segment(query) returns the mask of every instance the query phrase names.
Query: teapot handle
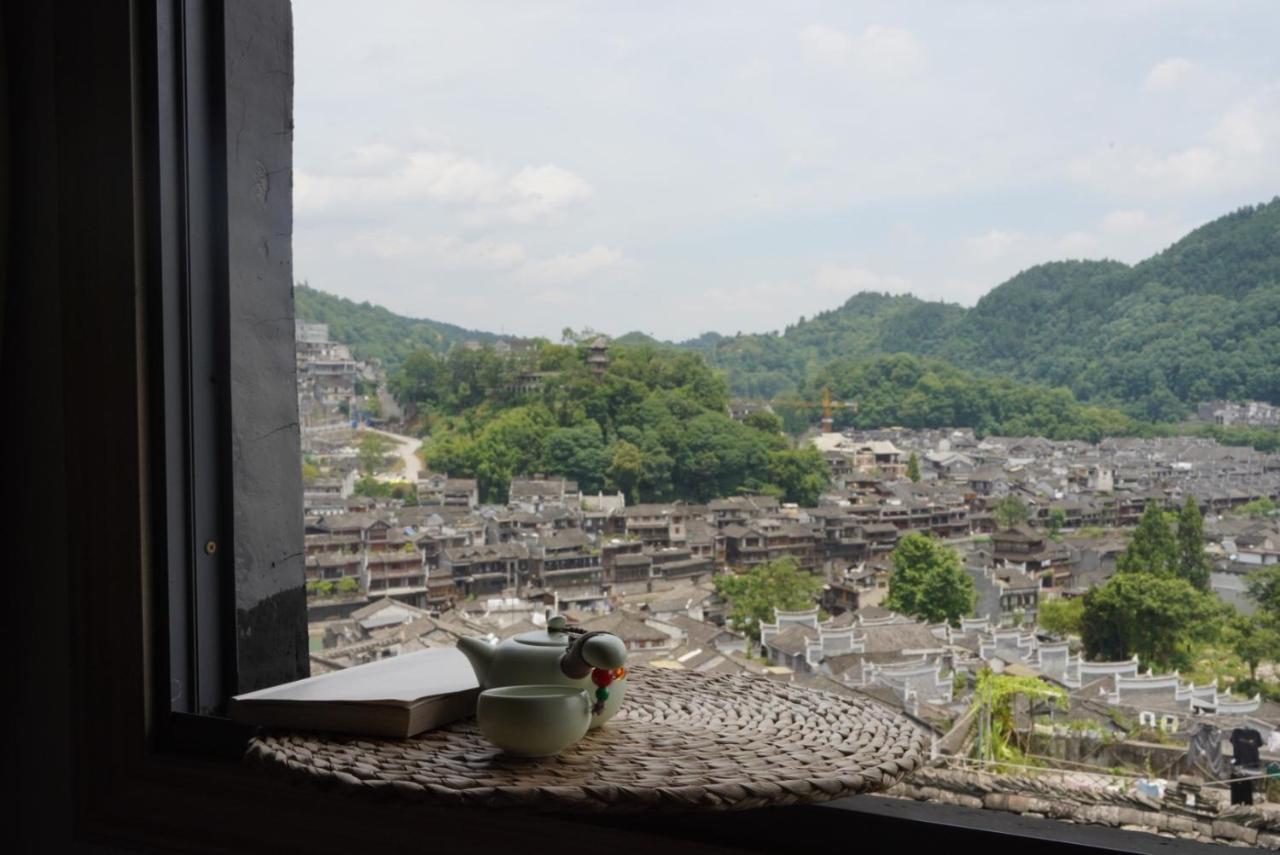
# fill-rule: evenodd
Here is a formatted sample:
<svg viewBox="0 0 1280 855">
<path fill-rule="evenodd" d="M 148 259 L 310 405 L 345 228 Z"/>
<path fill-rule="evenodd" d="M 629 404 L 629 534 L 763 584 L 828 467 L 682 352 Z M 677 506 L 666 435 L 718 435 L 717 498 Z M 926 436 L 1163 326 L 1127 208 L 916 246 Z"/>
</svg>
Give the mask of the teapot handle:
<svg viewBox="0 0 1280 855">
<path fill-rule="evenodd" d="M 577 633 L 574 639 L 566 649 L 560 660 L 560 668 L 563 674 L 572 679 L 582 679 L 589 675 L 593 667 L 582 655 L 582 650 L 585 643 L 590 638 L 601 635 L 610 635 L 605 631 L 587 631 Z"/>
</svg>

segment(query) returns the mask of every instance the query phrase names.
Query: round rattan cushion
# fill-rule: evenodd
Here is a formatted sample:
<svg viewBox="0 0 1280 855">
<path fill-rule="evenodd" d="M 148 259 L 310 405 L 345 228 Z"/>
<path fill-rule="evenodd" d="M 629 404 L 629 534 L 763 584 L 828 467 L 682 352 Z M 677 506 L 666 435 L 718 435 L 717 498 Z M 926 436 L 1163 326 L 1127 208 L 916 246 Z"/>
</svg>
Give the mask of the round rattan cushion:
<svg viewBox="0 0 1280 855">
<path fill-rule="evenodd" d="M 831 694 L 763 677 L 734 675 L 705 676 L 694 672 L 639 667 L 629 670 L 626 704 L 614 719 L 557 756 L 533 760 L 509 757 L 486 741 L 472 718 L 404 740 L 277 732 L 258 735 L 251 741 L 247 759 L 311 780 L 392 797 L 442 805 L 513 806 L 546 810 L 722 810 L 816 802 L 886 789 L 923 763 L 924 736 L 904 717 L 869 698 Z"/>
</svg>

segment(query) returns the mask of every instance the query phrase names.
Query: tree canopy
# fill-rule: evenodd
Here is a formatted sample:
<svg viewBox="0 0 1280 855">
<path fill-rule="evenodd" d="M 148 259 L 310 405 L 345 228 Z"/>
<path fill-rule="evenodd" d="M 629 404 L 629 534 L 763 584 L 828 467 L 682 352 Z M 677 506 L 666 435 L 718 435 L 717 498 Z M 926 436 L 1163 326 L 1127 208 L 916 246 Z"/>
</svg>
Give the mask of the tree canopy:
<svg viewBox="0 0 1280 855">
<path fill-rule="evenodd" d="M 1177 549 L 1177 574 L 1200 590 L 1209 591 L 1212 562 L 1204 550 L 1203 518 L 1194 496 L 1188 495 L 1179 513 L 1176 533 Z"/>
<path fill-rule="evenodd" d="M 1211 563 L 1204 551 L 1202 517 L 1193 497 L 1188 495 L 1180 512 L 1176 515 L 1164 512 L 1154 503 L 1149 503 L 1123 552 L 1117 559 L 1117 572 L 1122 573 L 1143 573 L 1180 578 L 1202 592 L 1209 589 Z M 1176 519 L 1176 534 L 1171 529 L 1171 519 Z"/>
<path fill-rule="evenodd" d="M 802 610 L 815 607 L 823 585 L 819 578 L 801 569 L 792 557 L 784 557 L 776 560 L 762 563 L 744 572 L 716 575 L 714 582 L 717 593 L 729 601 L 730 609 L 727 620 L 732 629 L 745 634 L 754 641 L 760 641 L 760 623 L 772 623 L 775 619 L 775 608 L 787 611 Z"/>
<path fill-rule="evenodd" d="M 1267 566 L 1250 574 L 1246 579 L 1247 591 L 1250 598 L 1254 600 L 1261 612 L 1276 625 L 1280 627 L 1280 564 Z"/>
<path fill-rule="evenodd" d="M 887 608 L 934 623 L 946 622 L 958 627 L 960 618 L 970 614 L 976 601 L 976 590 L 973 580 L 962 568 L 959 555 L 952 549 L 923 534 L 911 533 L 902 538 L 891 555 L 894 569 L 890 576 L 888 596 L 885 603 Z"/>
<path fill-rule="evenodd" d="M 1011 494 L 1002 498 L 996 505 L 993 512 L 996 523 L 1001 529 L 1010 529 L 1021 525 L 1027 522 L 1029 517 L 1029 511 L 1025 503 L 1018 496 Z"/>
<path fill-rule="evenodd" d="M 1169 515 L 1162 511 L 1155 502 L 1148 504 L 1124 551 L 1117 559 L 1117 573 L 1142 573 L 1163 576 L 1177 576 L 1179 563 L 1178 556 L 1178 546 L 1171 531 Z"/>
<path fill-rule="evenodd" d="M 511 477 L 539 473 L 573 478 L 584 491 L 621 490 L 634 502 L 682 499 L 699 502 L 747 491 L 772 493 L 790 501 L 813 506 L 829 480 L 823 457 L 813 447 L 790 448 L 770 413 L 745 423 L 730 419 L 725 383 L 697 354 L 647 346 L 610 348 L 608 366 L 600 377 L 586 364 L 587 345 L 542 343 L 518 355 L 499 354 L 491 348 L 456 349 L 442 355 L 423 350 L 413 353 L 391 380 L 390 387 L 401 402 L 415 408 L 427 434 L 424 453 L 430 469 L 457 477 L 476 477 L 483 501 L 504 502 Z"/>
<path fill-rule="evenodd" d="M 1077 635 L 1081 634 L 1084 611 L 1084 601 L 1081 597 L 1060 598 L 1041 600 L 1037 606 L 1036 624 L 1046 631 L 1060 636 Z"/>
<path fill-rule="evenodd" d="M 1194 643 L 1217 637 L 1222 608 L 1215 598 L 1175 575 L 1143 572 L 1119 572 L 1104 584 L 1085 593 L 1081 630 L 1086 655 L 1091 659 L 1122 660 L 1136 654 L 1144 666 L 1164 670 L 1186 667 L 1190 660 L 1189 654 Z"/>
<path fill-rule="evenodd" d="M 913 482 L 919 482 L 922 477 L 920 468 L 918 455 L 913 451 L 909 457 L 906 469 L 906 476 Z"/>
</svg>

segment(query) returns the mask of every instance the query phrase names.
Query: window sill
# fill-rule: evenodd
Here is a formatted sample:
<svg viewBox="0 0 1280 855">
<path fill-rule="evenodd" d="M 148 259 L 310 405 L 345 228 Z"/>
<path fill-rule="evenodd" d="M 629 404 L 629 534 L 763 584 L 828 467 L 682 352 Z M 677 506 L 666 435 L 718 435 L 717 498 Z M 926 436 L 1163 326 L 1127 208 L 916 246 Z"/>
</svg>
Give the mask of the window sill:
<svg viewBox="0 0 1280 855">
<path fill-rule="evenodd" d="M 149 827 L 145 837 L 122 837 L 102 829 L 106 839 L 172 846 L 178 838 L 154 837 L 170 829 L 149 821 L 162 813 L 170 823 L 180 823 L 183 848 L 234 849 L 238 851 L 303 850 L 319 855 L 384 848 L 395 852 L 430 828 L 433 845 L 456 843 L 482 849 L 527 845 L 527 840 L 557 835 L 559 839 L 577 839 L 607 827 L 612 851 L 716 852 L 793 850 L 800 835 L 810 839 L 851 839 L 862 845 L 963 847 L 978 846 L 988 852 L 1021 850 L 1032 844 L 1037 852 L 1217 853 L 1222 847 L 1134 831 L 868 794 L 820 804 L 730 812 L 540 815 L 524 811 L 434 807 L 352 797 L 350 793 L 295 783 L 240 764 L 250 729 L 226 720 L 178 716 L 174 728 L 178 750 L 152 757 L 140 779 L 146 794 L 124 789 L 111 793 L 110 802 L 124 801 L 105 813 L 115 825 L 144 804 Z M 176 796 L 181 804 L 160 807 Z"/>
<path fill-rule="evenodd" d="M 99 792 L 82 830 L 87 839 L 102 843 L 190 851 L 304 851 L 318 855 L 328 853 L 421 851 L 428 834 L 433 847 L 461 846 L 477 851 L 524 848 L 533 840 L 583 840 L 607 828 L 610 852 L 662 852 L 794 851 L 799 840 L 844 839 L 868 847 L 979 847 L 985 852 L 1021 851 L 1031 844 L 1037 852 L 1213 853 L 1221 848 L 1134 832 L 877 796 L 860 796 L 820 805 L 784 807 L 739 812 L 674 815 L 645 813 L 566 816 L 540 815 L 522 811 L 437 808 L 370 799 L 353 799 L 348 792 L 296 784 L 241 765 L 238 759 L 175 752 L 154 756 L 133 776 Z"/>
</svg>

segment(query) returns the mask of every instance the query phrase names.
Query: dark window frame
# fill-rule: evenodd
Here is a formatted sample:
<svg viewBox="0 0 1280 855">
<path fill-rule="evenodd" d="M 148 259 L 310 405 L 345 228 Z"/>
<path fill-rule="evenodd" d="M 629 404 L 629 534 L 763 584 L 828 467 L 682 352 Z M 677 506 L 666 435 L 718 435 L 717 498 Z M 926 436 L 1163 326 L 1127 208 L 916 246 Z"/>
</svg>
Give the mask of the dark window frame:
<svg viewBox="0 0 1280 855">
<path fill-rule="evenodd" d="M 156 597 L 168 634 L 168 695 L 173 713 L 204 716 L 223 714 L 229 696 L 306 676 L 307 656 L 299 442 L 293 348 L 291 237 L 291 36 L 287 5 L 272 1 L 256 19 L 239 4 L 211 0 L 162 0 L 137 4 L 143 110 L 154 133 L 142 141 L 150 177 L 146 221 L 149 316 L 155 347 L 149 352 L 154 436 L 155 554 L 164 556 L 165 591 Z M 270 46 L 284 47 L 285 56 L 272 55 Z"/>
<path fill-rule="evenodd" d="M 5 426 L 33 451 L 66 456 L 62 481 L 19 515 L 34 544 L 65 536 L 67 553 L 52 556 L 35 590 L 67 605 L 66 615 L 20 616 L 21 649 L 41 666 L 20 676 L 17 700 L 20 838 L 50 848 L 60 841 L 195 850 L 260 848 L 335 852 L 419 850 L 427 834 L 432 845 L 525 847 L 532 838 L 579 839 L 601 825 L 613 831 L 613 847 L 693 851 L 784 848 L 815 832 L 902 845 L 1022 846 L 1035 839 L 1041 851 L 1201 851 L 1202 846 L 1145 835 L 874 797 L 729 815 L 563 818 L 424 807 L 414 810 L 289 786 L 237 762 L 245 734 L 214 715 L 227 695 L 297 676 L 307 661 L 300 524 L 280 529 L 275 523 L 300 515 L 300 495 L 283 495 L 280 486 L 298 475 L 296 397 L 262 395 L 285 387 L 293 369 L 288 193 L 289 109 L 273 76 L 289 77 L 290 27 L 288 0 L 19 0 L 0 9 L 6 45 L 23 38 L 16 107 L 27 123 L 14 150 L 31 159 L 51 139 L 53 163 L 18 181 L 24 239 L 16 284 L 26 300 L 6 300 L 4 353 L 31 356 L 52 342 L 59 361 L 47 374 L 62 385 L 18 383 L 19 399 L 62 404 L 51 424 Z M 96 417 L 101 447 L 90 448 L 76 428 Z M 76 498 L 91 492 L 102 506 L 85 517 Z M 11 328 L 28 321 L 35 331 L 15 338 Z"/>
</svg>

